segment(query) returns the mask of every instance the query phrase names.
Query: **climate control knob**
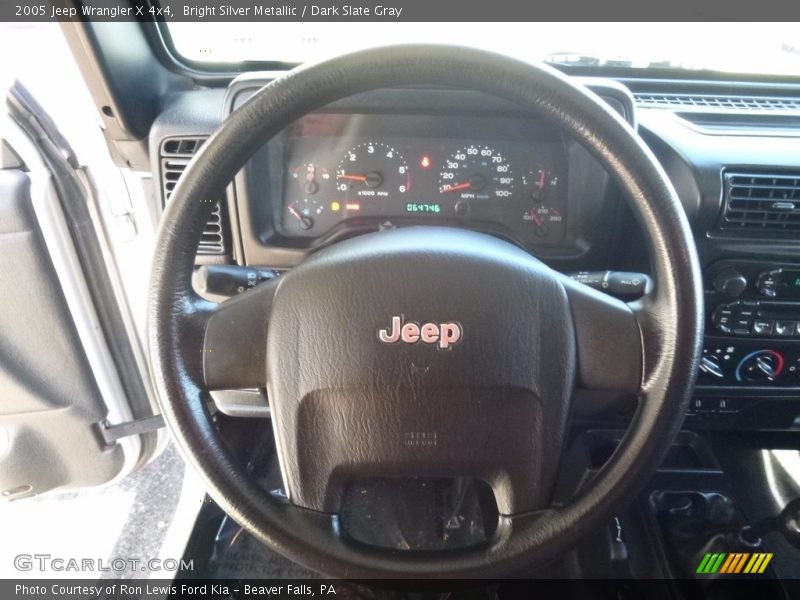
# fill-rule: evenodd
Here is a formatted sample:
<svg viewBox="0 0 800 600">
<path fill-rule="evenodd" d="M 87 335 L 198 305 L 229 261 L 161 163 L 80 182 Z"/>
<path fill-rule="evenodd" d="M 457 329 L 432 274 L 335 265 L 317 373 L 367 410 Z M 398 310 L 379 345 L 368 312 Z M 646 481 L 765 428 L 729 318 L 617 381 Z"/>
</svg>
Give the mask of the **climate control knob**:
<svg viewBox="0 0 800 600">
<path fill-rule="evenodd" d="M 758 350 L 747 355 L 741 360 L 736 370 L 736 379 L 741 382 L 743 381 L 769 383 L 775 381 L 783 371 L 785 362 L 784 357 L 779 352 L 772 350 Z"/>
<path fill-rule="evenodd" d="M 701 358 L 700 367 L 700 371 L 715 378 L 720 379 L 724 378 L 724 373 L 718 357 L 714 355 L 705 355 Z"/>
</svg>

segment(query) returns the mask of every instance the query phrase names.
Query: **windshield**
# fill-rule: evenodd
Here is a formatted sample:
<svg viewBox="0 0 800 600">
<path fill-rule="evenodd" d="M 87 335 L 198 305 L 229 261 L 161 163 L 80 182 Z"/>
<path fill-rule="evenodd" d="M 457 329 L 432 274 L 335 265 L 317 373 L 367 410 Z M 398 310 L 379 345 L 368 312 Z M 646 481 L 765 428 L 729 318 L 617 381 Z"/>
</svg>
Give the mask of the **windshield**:
<svg viewBox="0 0 800 600">
<path fill-rule="evenodd" d="M 201 23 L 169 22 L 169 30 L 176 50 L 187 59 L 211 63 L 238 63 L 244 61 L 271 61 L 297 63 L 326 58 L 349 51 L 388 43 L 430 42 L 476 46 L 524 59 L 584 67 L 664 68 L 758 74 L 800 76 L 800 27 L 795 23 L 416 23 L 408 22 L 386 23 Z"/>
</svg>

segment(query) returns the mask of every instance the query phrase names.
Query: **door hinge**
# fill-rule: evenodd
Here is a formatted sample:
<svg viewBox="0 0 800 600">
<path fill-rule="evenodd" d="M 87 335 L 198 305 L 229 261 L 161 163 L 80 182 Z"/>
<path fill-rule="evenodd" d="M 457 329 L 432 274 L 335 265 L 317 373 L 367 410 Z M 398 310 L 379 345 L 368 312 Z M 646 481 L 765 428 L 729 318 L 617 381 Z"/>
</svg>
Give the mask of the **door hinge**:
<svg viewBox="0 0 800 600">
<path fill-rule="evenodd" d="M 112 445 L 121 438 L 153 432 L 164 427 L 165 423 L 162 415 L 158 414 L 142 418 L 127 422 L 111 425 L 106 420 L 96 424 L 98 431 L 103 442 L 108 446 Z"/>
</svg>

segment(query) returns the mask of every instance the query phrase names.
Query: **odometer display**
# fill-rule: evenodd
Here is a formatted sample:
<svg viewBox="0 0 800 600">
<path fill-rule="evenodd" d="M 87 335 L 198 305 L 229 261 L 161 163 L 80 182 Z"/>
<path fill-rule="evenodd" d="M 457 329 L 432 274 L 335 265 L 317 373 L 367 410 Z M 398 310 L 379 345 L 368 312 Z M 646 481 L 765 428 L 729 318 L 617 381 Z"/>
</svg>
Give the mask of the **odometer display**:
<svg viewBox="0 0 800 600">
<path fill-rule="evenodd" d="M 514 178 L 512 170 L 505 157 L 492 147 L 483 145 L 469 145 L 452 154 L 445 162 L 439 176 L 439 192 L 443 195 L 453 195 L 463 200 L 500 200 L 512 197 L 514 190 Z"/>
<path fill-rule="evenodd" d="M 423 213 L 438 214 L 442 212 L 442 206 L 437 203 L 406 203 L 406 212 L 409 213 L 418 214 Z"/>
</svg>

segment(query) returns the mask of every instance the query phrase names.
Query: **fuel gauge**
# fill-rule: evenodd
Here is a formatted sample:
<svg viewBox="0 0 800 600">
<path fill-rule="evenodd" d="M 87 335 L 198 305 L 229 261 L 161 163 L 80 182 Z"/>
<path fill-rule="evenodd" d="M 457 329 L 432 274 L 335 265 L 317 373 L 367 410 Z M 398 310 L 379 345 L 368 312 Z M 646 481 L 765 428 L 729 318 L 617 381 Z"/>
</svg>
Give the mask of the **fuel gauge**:
<svg viewBox="0 0 800 600">
<path fill-rule="evenodd" d="M 323 213 L 324 209 L 323 205 L 318 202 L 314 199 L 309 197 L 304 197 L 299 201 L 290 203 L 286 208 L 288 215 L 296 222 L 298 227 L 303 230 L 309 230 L 314 226 L 316 217 Z"/>
</svg>

